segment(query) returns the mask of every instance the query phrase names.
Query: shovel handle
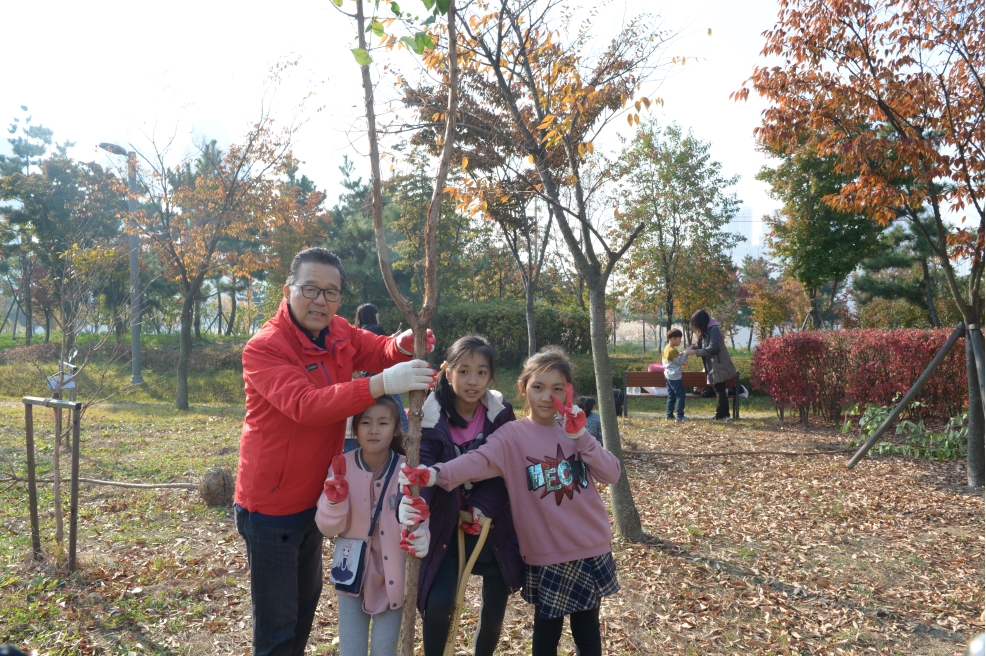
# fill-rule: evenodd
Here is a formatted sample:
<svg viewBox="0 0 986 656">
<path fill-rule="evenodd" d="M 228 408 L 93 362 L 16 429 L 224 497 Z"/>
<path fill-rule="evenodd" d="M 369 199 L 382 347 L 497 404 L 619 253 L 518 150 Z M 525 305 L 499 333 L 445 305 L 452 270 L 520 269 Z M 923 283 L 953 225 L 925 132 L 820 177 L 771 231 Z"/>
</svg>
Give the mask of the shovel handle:
<svg viewBox="0 0 986 656">
<path fill-rule="evenodd" d="M 476 545 L 467 562 L 463 565 L 465 548 L 464 543 L 464 533 L 460 527 L 458 531 L 459 559 L 459 577 L 455 599 L 451 612 L 449 628 L 443 656 L 454 656 L 457 633 L 464 596 L 468 585 L 468 580 L 475 563 L 485 544 L 491 525 L 491 518 L 482 515 L 479 520 L 481 528 Z M 472 522 L 471 514 L 460 511 L 460 520 L 468 522 Z"/>
</svg>

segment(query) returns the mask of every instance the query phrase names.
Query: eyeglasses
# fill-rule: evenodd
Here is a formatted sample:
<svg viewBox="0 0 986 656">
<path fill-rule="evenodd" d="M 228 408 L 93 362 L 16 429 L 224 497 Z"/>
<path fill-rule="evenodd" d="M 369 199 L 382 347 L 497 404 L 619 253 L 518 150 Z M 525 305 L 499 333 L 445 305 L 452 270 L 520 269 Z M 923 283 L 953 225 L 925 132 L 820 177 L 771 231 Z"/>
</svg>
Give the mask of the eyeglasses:
<svg viewBox="0 0 986 656">
<path fill-rule="evenodd" d="M 332 288 L 324 289 L 311 285 L 303 285 L 291 284 L 292 287 L 300 288 L 303 296 L 308 299 L 317 299 L 321 294 L 327 302 L 333 302 L 338 301 L 341 297 L 341 290 Z"/>
</svg>

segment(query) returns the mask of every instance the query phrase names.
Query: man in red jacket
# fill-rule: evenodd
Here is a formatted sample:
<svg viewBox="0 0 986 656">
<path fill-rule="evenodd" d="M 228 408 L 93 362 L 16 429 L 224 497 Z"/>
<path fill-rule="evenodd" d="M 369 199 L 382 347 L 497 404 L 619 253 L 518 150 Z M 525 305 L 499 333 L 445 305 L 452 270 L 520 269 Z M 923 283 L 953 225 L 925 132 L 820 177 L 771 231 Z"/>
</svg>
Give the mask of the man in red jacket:
<svg viewBox="0 0 986 656">
<path fill-rule="evenodd" d="M 242 355 L 246 405 L 235 496 L 236 527 L 246 543 L 251 579 L 254 655 L 303 655 L 322 588 L 322 536 L 314 521 L 317 503 L 332 457 L 342 454 L 346 419 L 372 405 L 378 396 L 430 388 L 435 374 L 422 360 L 410 360 L 414 340 L 409 330 L 396 337 L 379 336 L 354 327 L 336 314 L 344 288 L 344 273 L 339 257 L 324 248 L 312 248 L 300 252 L 292 259 L 279 311 L 247 344 Z M 381 372 L 370 377 L 353 379 L 353 371 Z M 429 351 L 435 340 L 429 330 Z"/>
</svg>

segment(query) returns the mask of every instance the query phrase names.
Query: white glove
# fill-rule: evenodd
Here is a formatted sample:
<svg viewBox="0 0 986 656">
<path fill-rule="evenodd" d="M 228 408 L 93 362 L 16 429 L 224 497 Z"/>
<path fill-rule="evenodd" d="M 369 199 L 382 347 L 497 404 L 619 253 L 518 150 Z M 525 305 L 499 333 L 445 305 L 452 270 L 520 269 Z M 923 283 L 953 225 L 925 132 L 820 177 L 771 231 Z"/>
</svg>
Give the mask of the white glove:
<svg viewBox="0 0 986 656">
<path fill-rule="evenodd" d="M 410 533 L 406 528 L 402 530 L 402 537 L 400 541 L 400 548 L 411 555 L 420 559 L 426 557 L 429 551 L 430 533 L 427 521 Z"/>
<path fill-rule="evenodd" d="M 414 360 L 407 362 L 399 363 L 382 371 L 384 388 L 384 392 L 389 395 L 400 394 L 414 390 L 425 390 L 431 388 L 434 384 L 435 373 L 426 361 L 420 360 Z"/>
<path fill-rule="evenodd" d="M 430 517 L 430 511 L 428 505 L 422 498 L 418 497 L 403 496 L 398 507 L 398 518 L 400 523 L 406 526 L 413 526 L 422 522 Z"/>
<path fill-rule="evenodd" d="M 399 485 L 409 487 L 415 485 L 426 487 L 432 487 L 437 483 L 438 471 L 436 468 L 419 465 L 412 469 L 405 464 L 400 471 L 398 481 Z"/>
</svg>

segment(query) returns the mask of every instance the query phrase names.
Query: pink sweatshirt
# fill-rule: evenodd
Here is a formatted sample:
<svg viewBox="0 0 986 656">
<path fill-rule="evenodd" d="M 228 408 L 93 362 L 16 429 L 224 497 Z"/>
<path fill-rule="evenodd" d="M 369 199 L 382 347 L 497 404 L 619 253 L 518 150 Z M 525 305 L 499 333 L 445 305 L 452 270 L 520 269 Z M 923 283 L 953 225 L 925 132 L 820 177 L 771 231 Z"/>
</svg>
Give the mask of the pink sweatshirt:
<svg viewBox="0 0 986 656">
<path fill-rule="evenodd" d="M 387 490 L 381 490 L 387 473 L 383 471 L 379 480 L 373 480 L 374 473 L 360 469 L 356 463 L 357 449 L 346 454 L 346 479 L 349 484 L 349 494 L 345 500 L 334 504 L 329 502 L 323 491 L 318 501 L 315 520 L 320 532 L 329 537 L 339 536 L 366 540 L 371 518 L 381 493 L 386 495 L 367 554 L 363 586 L 363 609 L 370 615 L 403 606 L 406 554 L 399 546 L 401 527 L 395 514 L 399 498 L 398 473 L 404 462 L 404 456 L 399 456 L 398 464 Z M 327 477 L 333 476 L 331 466 Z"/>
<path fill-rule="evenodd" d="M 505 481 L 514 518 L 522 558 L 528 565 L 551 565 L 610 553 L 612 536 L 607 510 L 593 482 L 612 484 L 619 479 L 621 468 L 619 460 L 604 448 L 586 431 L 576 442 L 569 438 L 560 426 L 543 426 L 527 418 L 504 425 L 491 434 L 486 444 L 451 461 L 437 464 L 439 472 L 437 484 L 448 491 L 467 481 L 477 481 L 500 476 Z"/>
</svg>

